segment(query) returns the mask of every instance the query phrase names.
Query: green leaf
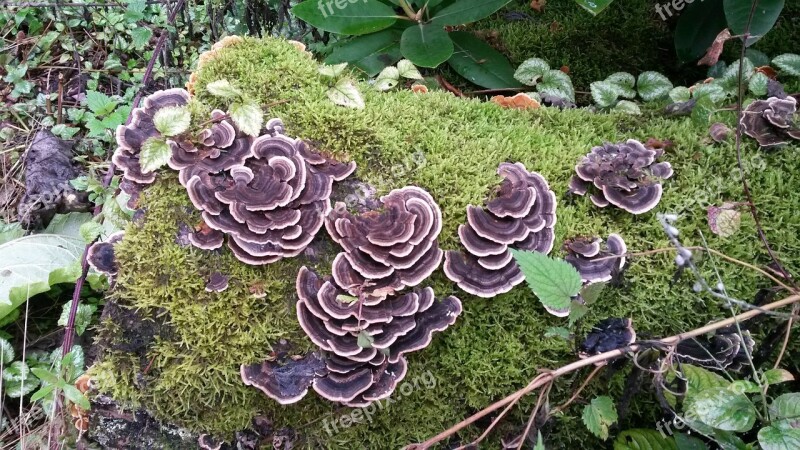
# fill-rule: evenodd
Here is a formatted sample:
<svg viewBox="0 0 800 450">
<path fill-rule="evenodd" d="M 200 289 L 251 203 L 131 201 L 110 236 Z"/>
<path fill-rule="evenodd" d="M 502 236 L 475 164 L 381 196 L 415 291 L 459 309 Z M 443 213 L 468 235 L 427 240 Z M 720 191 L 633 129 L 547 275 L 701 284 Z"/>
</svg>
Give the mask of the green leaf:
<svg viewBox="0 0 800 450">
<path fill-rule="evenodd" d="M 769 407 L 770 416 L 774 418 L 779 418 L 800 419 L 800 393 L 788 393 L 779 396 L 773 400 Z"/>
<path fill-rule="evenodd" d="M 627 100 L 620 100 L 615 106 L 612 110 L 617 112 L 621 112 L 626 114 L 637 115 L 641 115 L 642 113 L 638 105 L 634 102 Z"/>
<path fill-rule="evenodd" d="M 502 7 L 510 2 L 510 0 L 459 0 L 448 5 L 433 14 L 431 20 L 433 24 L 440 26 L 459 25 L 471 23 L 487 17 L 497 11 Z"/>
<path fill-rule="evenodd" d="M 47 369 L 35 367 L 31 369 L 31 370 L 34 375 L 41 380 L 51 385 L 56 386 L 61 386 L 64 382 L 62 379 Z"/>
<path fill-rule="evenodd" d="M 800 429 L 793 427 L 789 421 L 782 421 L 772 424 L 761 429 L 758 433 L 758 440 L 762 450 L 795 450 L 800 448 Z"/>
<path fill-rule="evenodd" d="M 17 238 L 22 237 L 25 233 L 25 231 L 18 222 L 8 223 L 0 222 L 0 244 L 2 244 Z"/>
<path fill-rule="evenodd" d="M 784 0 L 758 0 L 754 13 L 750 21 L 752 5 L 751 1 L 733 0 L 724 0 L 724 10 L 728 25 L 732 35 L 744 35 L 748 30 L 751 37 L 747 39 L 746 45 L 749 46 L 756 42 L 773 28 L 784 6 Z"/>
<path fill-rule="evenodd" d="M 686 414 L 698 420 L 711 427 L 727 431 L 744 432 L 749 431 L 754 425 L 756 418 L 756 411 L 754 405 L 744 394 L 732 392 L 728 389 L 720 387 L 714 387 L 702 391 L 695 395 Z"/>
<path fill-rule="evenodd" d="M 537 431 L 537 440 L 533 450 L 546 450 L 545 448 L 541 431 Z"/>
<path fill-rule="evenodd" d="M 713 104 L 721 102 L 727 98 L 727 94 L 720 84 L 713 82 L 706 84 L 699 84 L 695 86 L 692 95 L 698 101 L 704 97 L 708 97 Z"/>
<path fill-rule="evenodd" d="M 603 440 L 608 438 L 609 427 L 615 423 L 618 418 L 616 408 L 612 399 L 607 396 L 599 396 L 592 399 L 591 403 L 585 406 L 582 416 L 583 422 L 589 431 Z"/>
<path fill-rule="evenodd" d="M 545 307 L 555 310 L 565 310 L 569 308 L 573 297 L 579 293 L 582 283 L 580 275 L 572 265 L 562 260 L 553 259 L 539 252 L 521 251 L 512 249 L 511 251 L 524 276 L 530 288 L 537 296 Z"/>
<path fill-rule="evenodd" d="M 92 91 L 88 91 L 86 94 L 86 103 L 88 108 L 97 116 L 103 116 L 111 113 L 117 107 L 117 102 L 113 101 L 110 97 L 100 92 Z"/>
<path fill-rule="evenodd" d="M 684 63 L 695 60 L 704 55 L 718 34 L 728 26 L 723 11 L 723 0 L 702 0 L 688 4 L 681 13 L 674 32 L 674 44 L 680 62 Z M 663 13 L 661 18 L 665 20 L 670 18 Z"/>
<path fill-rule="evenodd" d="M 39 390 L 32 395 L 30 399 L 31 402 L 35 402 L 47 396 L 54 391 L 56 386 L 52 384 L 47 384 L 42 386 Z"/>
<path fill-rule="evenodd" d="M 346 62 L 362 70 L 369 76 L 374 76 L 384 68 L 401 59 L 400 44 L 401 31 L 393 28 L 362 36 L 358 36 L 345 41 L 337 42 L 333 47 L 331 54 L 325 60 L 325 64 L 335 64 Z"/>
<path fill-rule="evenodd" d="M 565 340 L 570 340 L 571 336 L 570 332 L 567 328 L 563 327 L 549 327 L 546 331 L 544 335 L 547 338 L 554 337 L 558 337 Z"/>
<path fill-rule="evenodd" d="M 731 383 L 721 376 L 715 373 L 701 367 L 688 364 L 684 364 L 681 366 L 683 377 L 686 381 L 687 386 L 686 391 L 686 400 L 690 401 L 698 393 L 711 388 L 727 388 Z"/>
<path fill-rule="evenodd" d="M 74 324 L 76 333 L 80 336 L 82 335 L 90 324 L 97 309 L 97 306 L 91 304 L 81 303 L 78 306 Z M 58 321 L 58 326 L 67 326 L 69 315 L 72 303 L 71 299 L 62 307 L 62 313 Z"/>
<path fill-rule="evenodd" d="M 510 88 L 523 86 L 514 77 L 514 68 L 506 57 L 485 42 L 468 32 L 458 31 L 449 33 L 456 49 L 448 63 L 458 74 L 476 85 L 490 89 Z"/>
<path fill-rule="evenodd" d="M 617 72 L 606 78 L 605 82 L 610 83 L 618 87 L 621 97 L 632 99 L 636 98 L 636 92 L 634 88 L 636 81 L 634 76 L 625 72 Z"/>
<path fill-rule="evenodd" d="M 800 77 L 800 55 L 796 54 L 783 54 L 776 57 L 771 62 L 781 70 L 792 76 Z"/>
<path fill-rule="evenodd" d="M 592 283 L 585 286 L 580 290 L 580 295 L 586 305 L 590 305 L 594 303 L 599 297 L 607 285 L 604 281 L 599 283 Z"/>
<path fill-rule="evenodd" d="M 440 26 L 433 24 L 422 24 L 409 27 L 403 32 L 400 43 L 401 52 L 403 56 L 418 66 L 433 68 L 446 61 L 453 55 L 454 47 L 453 42 L 447 32 Z"/>
<path fill-rule="evenodd" d="M 15 356 L 13 347 L 8 340 L 0 337 L 0 365 L 4 366 L 11 363 L 14 359 L 14 355 Z"/>
<path fill-rule="evenodd" d="M 692 121 L 700 125 L 705 125 L 709 124 L 712 114 L 718 109 L 715 103 L 709 96 L 705 96 L 698 99 L 691 113 Z"/>
<path fill-rule="evenodd" d="M 90 244 L 99 237 L 103 230 L 103 225 L 95 221 L 89 221 L 82 224 L 80 228 L 80 234 L 82 238 L 86 244 Z"/>
<path fill-rule="evenodd" d="M 639 94 L 643 100 L 648 102 L 662 98 L 667 96 L 674 86 L 665 75 L 652 71 L 648 71 L 640 74 L 637 81 L 637 86 Z"/>
<path fill-rule="evenodd" d="M 389 66 L 384 69 L 378 76 L 375 81 L 374 85 L 377 90 L 382 91 L 387 91 L 395 87 L 399 83 L 400 73 L 398 69 L 393 66 Z"/>
<path fill-rule="evenodd" d="M 143 49 L 149 42 L 152 37 L 152 30 L 148 27 L 144 26 L 140 26 L 135 28 L 130 31 L 133 46 L 138 50 Z"/>
<path fill-rule="evenodd" d="M 74 385 L 67 384 L 62 387 L 65 397 L 70 401 L 78 406 L 82 409 L 87 410 L 92 409 L 89 401 Z"/>
<path fill-rule="evenodd" d="M 84 242 L 78 237 L 64 236 L 48 234 L 38 234 L 22 237 L 0 245 L 0 278 L 0 319 L 5 316 L 33 295 L 48 291 L 51 285 L 68 282 L 73 283 L 80 275 L 80 259 L 85 246 Z"/>
<path fill-rule="evenodd" d="M 761 391 L 758 385 L 748 380 L 735 380 L 726 388 L 732 391 L 740 393 L 757 393 Z"/>
<path fill-rule="evenodd" d="M 791 373 L 786 370 L 777 368 L 779 369 L 770 369 L 763 373 L 761 379 L 762 383 L 771 385 L 778 384 L 785 382 L 792 381 L 795 379 Z"/>
<path fill-rule="evenodd" d="M 708 450 L 706 444 L 699 438 L 682 433 L 675 433 L 674 438 L 678 450 Z"/>
<path fill-rule="evenodd" d="M 669 93 L 670 99 L 674 102 L 685 102 L 690 100 L 691 96 L 691 91 L 686 87 L 682 86 L 678 86 L 673 88 Z"/>
<path fill-rule="evenodd" d="M 569 314 L 569 326 L 572 327 L 578 321 L 584 317 L 589 311 L 588 307 L 584 304 L 577 301 L 573 300 L 570 305 Z"/>
<path fill-rule="evenodd" d="M 153 120 L 156 128 L 162 135 L 170 137 L 176 136 L 186 131 L 189 127 L 191 123 L 191 115 L 187 107 L 164 107 L 158 110 L 155 114 Z"/>
<path fill-rule="evenodd" d="M 64 235 L 74 237 L 82 237 L 81 230 L 81 226 L 87 222 L 92 221 L 93 217 L 91 213 L 85 212 L 73 212 L 65 214 L 56 214 L 43 232 L 49 234 Z"/>
<path fill-rule="evenodd" d="M 655 430 L 645 429 L 632 429 L 621 432 L 614 441 L 613 450 L 678 450 L 679 448 L 676 444 L 673 438 Z"/>
<path fill-rule="evenodd" d="M 147 173 L 152 172 L 166 165 L 171 155 L 171 149 L 170 147 L 163 138 L 156 137 L 152 137 L 143 142 L 140 154 L 140 161 L 142 173 Z"/>
<path fill-rule="evenodd" d="M 541 94 L 554 96 L 574 102 L 575 101 L 574 88 L 571 80 L 569 76 L 560 70 L 550 70 L 545 72 L 541 80 L 536 86 L 537 91 Z"/>
<path fill-rule="evenodd" d="M 343 303 L 352 304 L 359 300 L 358 297 L 349 295 L 341 294 L 337 296 L 336 300 Z"/>
<path fill-rule="evenodd" d="M 62 139 L 67 140 L 71 140 L 79 130 L 79 128 L 66 126 L 65 124 L 56 124 L 51 128 L 51 132 Z"/>
<path fill-rule="evenodd" d="M 372 348 L 374 340 L 374 337 L 368 334 L 366 330 L 363 330 L 359 332 L 357 339 L 357 345 L 362 348 Z"/>
<path fill-rule="evenodd" d="M 590 84 L 590 88 L 593 100 L 601 108 L 609 108 L 616 104 L 617 100 L 622 93 L 617 85 L 604 81 L 595 81 Z"/>
<path fill-rule="evenodd" d="M 30 370 L 26 363 L 21 361 L 14 361 L 13 363 L 5 365 L 2 372 L 3 388 L 6 395 L 12 398 L 19 398 L 32 392 L 38 387 L 39 382 L 36 378 L 31 376 Z"/>
<path fill-rule="evenodd" d="M 614 0 L 575 0 L 577 4 L 582 7 L 593 15 L 597 15 L 607 8 Z"/>
<path fill-rule="evenodd" d="M 333 65 L 322 64 L 318 69 L 319 74 L 324 77 L 331 78 L 335 79 L 342 75 L 344 71 L 347 68 L 348 64 L 347 62 Z"/>
<path fill-rule="evenodd" d="M 422 80 L 423 78 L 418 70 L 410 60 L 404 59 L 397 62 L 397 68 L 401 77 L 409 79 Z"/>
<path fill-rule="evenodd" d="M 342 106 L 357 109 L 362 109 L 366 106 L 360 92 L 354 83 L 350 79 L 343 78 L 337 82 L 335 86 L 331 87 L 327 92 L 328 97 L 336 104 Z"/>
<path fill-rule="evenodd" d="M 224 98 L 236 98 L 242 96 L 242 92 L 228 81 L 224 79 L 221 79 L 207 84 L 205 87 L 206 91 L 213 96 Z"/>
<path fill-rule="evenodd" d="M 308 0 L 297 5 L 290 10 L 293 15 L 314 27 L 322 30 L 345 35 L 361 35 L 375 32 L 389 27 L 396 22 L 397 16 L 392 7 L 377 0 L 359 0 L 357 3 L 319 0 Z"/>
<path fill-rule="evenodd" d="M 248 135 L 255 137 L 259 135 L 263 124 L 263 111 L 259 105 L 250 101 L 245 101 L 241 102 L 235 102 L 230 106 L 229 115 L 239 130 Z"/>
<path fill-rule="evenodd" d="M 745 53 L 745 57 L 751 61 L 755 66 L 766 66 L 770 64 L 769 56 L 762 52 L 753 48 L 748 48 Z"/>
<path fill-rule="evenodd" d="M 514 74 L 514 78 L 525 85 L 531 86 L 535 86 L 536 84 L 550 68 L 549 64 L 541 58 L 530 58 L 523 62 L 517 69 Z"/>
</svg>

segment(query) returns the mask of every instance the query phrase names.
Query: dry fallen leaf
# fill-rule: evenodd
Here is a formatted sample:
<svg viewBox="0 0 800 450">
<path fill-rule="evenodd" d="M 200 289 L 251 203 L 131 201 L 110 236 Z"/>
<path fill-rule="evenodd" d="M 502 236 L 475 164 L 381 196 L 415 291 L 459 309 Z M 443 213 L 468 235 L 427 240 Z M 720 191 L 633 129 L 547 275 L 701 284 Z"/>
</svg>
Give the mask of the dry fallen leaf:
<svg viewBox="0 0 800 450">
<path fill-rule="evenodd" d="M 537 109 L 541 106 L 540 103 L 525 93 L 519 93 L 511 97 L 500 95 L 495 96 L 491 98 L 491 101 L 505 108 L 522 109 Z"/>
<path fill-rule="evenodd" d="M 564 73 L 568 75 L 570 74 L 570 70 L 569 66 L 563 65 L 559 70 Z"/>
<path fill-rule="evenodd" d="M 719 207 L 713 206 L 708 206 L 708 223 L 712 232 L 722 237 L 728 237 L 736 233 L 739 229 L 741 225 L 741 213 L 735 209 L 736 205 L 734 203 L 726 202 Z"/>
<path fill-rule="evenodd" d="M 770 66 L 762 66 L 755 68 L 756 72 L 758 72 L 762 73 L 768 77 L 769 78 L 774 80 L 777 76 L 777 71 L 773 68 Z"/>
<path fill-rule="evenodd" d="M 544 7 L 546 4 L 546 0 L 532 0 L 530 4 L 530 7 L 534 10 L 538 12 L 542 12 Z"/>
<path fill-rule="evenodd" d="M 423 84 L 416 84 L 411 86 L 411 88 L 412 92 L 420 94 L 428 93 L 429 91 L 427 87 Z"/>
<path fill-rule="evenodd" d="M 698 61 L 697 65 L 713 66 L 717 63 L 722 52 L 723 51 L 724 43 L 731 38 L 731 33 L 729 29 L 725 28 L 716 37 L 703 58 Z"/>
</svg>

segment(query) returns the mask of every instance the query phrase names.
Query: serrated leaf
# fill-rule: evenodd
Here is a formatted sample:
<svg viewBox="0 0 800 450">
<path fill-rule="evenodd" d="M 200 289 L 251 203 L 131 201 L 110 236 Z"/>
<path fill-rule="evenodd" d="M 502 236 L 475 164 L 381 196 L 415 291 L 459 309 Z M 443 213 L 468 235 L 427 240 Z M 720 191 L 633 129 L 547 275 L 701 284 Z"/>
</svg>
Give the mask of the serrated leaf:
<svg viewBox="0 0 800 450">
<path fill-rule="evenodd" d="M 341 79 L 336 85 L 330 88 L 327 92 L 329 99 L 338 105 L 358 109 L 362 109 L 366 106 L 360 92 L 352 80 L 345 79 Z"/>
<path fill-rule="evenodd" d="M 572 265 L 562 260 L 556 260 L 538 252 L 522 251 L 511 249 L 512 254 L 524 275 L 529 286 L 534 293 L 546 307 L 556 310 L 564 310 L 569 308 L 573 297 L 579 293 L 582 285 L 580 274 Z"/>
<path fill-rule="evenodd" d="M 680 450 L 673 438 L 655 430 L 645 429 L 630 429 L 622 432 L 615 438 L 613 449 L 616 450 Z"/>
<path fill-rule="evenodd" d="M 142 27 L 137 27 L 131 30 L 130 33 L 132 39 L 132 43 L 135 48 L 140 50 L 144 48 L 145 45 L 147 45 L 152 37 L 152 31 L 149 27 L 141 26 Z"/>
<path fill-rule="evenodd" d="M 795 450 L 800 448 L 800 428 L 793 427 L 789 421 L 779 421 L 763 428 L 758 433 L 758 441 L 762 450 Z"/>
<path fill-rule="evenodd" d="M 570 305 L 569 314 L 569 326 L 571 327 L 578 321 L 584 317 L 589 311 L 588 307 L 584 304 L 573 300 Z"/>
<path fill-rule="evenodd" d="M 13 361 L 15 356 L 13 347 L 8 340 L 0 337 L 0 364 L 4 367 L 9 364 Z"/>
<path fill-rule="evenodd" d="M 88 108 L 97 116 L 103 116 L 111 113 L 117 107 L 117 102 L 113 101 L 110 97 L 100 92 L 92 91 L 88 91 L 86 94 L 86 103 Z"/>
<path fill-rule="evenodd" d="M 783 71 L 792 76 L 800 77 L 800 55 L 787 53 L 788 54 L 783 54 L 776 57 L 772 60 L 773 64 Z"/>
<path fill-rule="evenodd" d="M 610 108 L 616 104 L 617 100 L 621 94 L 621 90 L 614 84 L 603 81 L 595 81 L 590 84 L 590 88 L 593 100 L 601 108 Z"/>
<path fill-rule="evenodd" d="M 574 88 L 571 80 L 569 76 L 560 70 L 550 70 L 545 72 L 541 80 L 536 86 L 537 91 L 541 94 L 554 96 L 574 102 L 575 100 Z"/>
<path fill-rule="evenodd" d="M 81 273 L 79 261 L 85 246 L 84 242 L 78 237 L 64 236 L 48 234 L 39 234 L 22 237 L 0 245 L 0 254 L 4 255 L 0 261 L 0 318 L 4 317 L 33 295 L 48 291 L 53 284 L 75 281 Z"/>
<path fill-rule="evenodd" d="M 141 165 L 141 169 L 142 173 L 150 173 L 166 165 L 171 155 L 171 149 L 170 147 L 163 138 L 155 137 L 150 137 L 142 145 L 139 161 Z"/>
<path fill-rule="evenodd" d="M 374 337 L 368 334 L 366 330 L 363 330 L 359 332 L 357 339 L 357 345 L 362 348 L 368 349 L 373 347 Z"/>
<path fill-rule="evenodd" d="M 610 83 L 618 87 L 621 97 L 632 99 L 636 98 L 636 92 L 634 88 L 635 87 L 636 79 L 632 74 L 625 72 L 617 72 L 606 78 L 605 82 Z"/>
<path fill-rule="evenodd" d="M 399 83 L 400 73 L 397 68 L 392 66 L 388 66 L 379 74 L 375 81 L 374 85 L 377 90 L 382 91 L 387 91 L 395 87 Z"/>
<path fill-rule="evenodd" d="M 259 135 L 263 124 L 263 111 L 259 105 L 248 101 L 243 102 L 234 102 L 229 109 L 229 115 L 239 130 L 248 135 L 255 137 Z"/>
<path fill-rule="evenodd" d="M 752 402 L 743 394 L 733 392 L 726 388 L 716 387 L 701 391 L 695 395 L 690 406 L 686 411 L 686 415 L 695 418 L 708 426 L 722 430 L 740 432 L 749 431 L 754 425 L 756 418 L 756 411 Z"/>
<path fill-rule="evenodd" d="M 325 2 L 321 0 L 307 0 L 296 5 L 290 11 L 294 16 L 316 28 L 322 30 L 345 35 L 359 35 L 371 33 L 390 27 L 397 21 L 397 16 L 392 7 L 377 0 L 360 0 L 355 4 L 351 2 Z"/>
<path fill-rule="evenodd" d="M 535 57 L 526 60 L 518 67 L 514 74 L 514 78 L 525 85 L 531 86 L 535 86 L 536 84 L 550 68 L 549 64 L 545 60 Z"/>
<path fill-rule="evenodd" d="M 681 367 L 683 377 L 686 381 L 687 386 L 685 395 L 687 400 L 691 400 L 695 395 L 704 390 L 712 388 L 727 388 L 731 383 L 724 378 L 715 373 L 701 367 L 688 364 L 683 364 Z"/>
<path fill-rule="evenodd" d="M 174 106 L 176 107 L 163 107 L 156 112 L 153 119 L 156 129 L 163 135 L 169 137 L 176 136 L 186 131 L 189 127 L 191 123 L 191 115 L 187 107 Z"/>
<path fill-rule="evenodd" d="M 793 381 L 795 378 L 791 373 L 784 369 L 770 369 L 763 373 L 761 378 L 763 383 L 772 385 L 790 381 Z"/>
<path fill-rule="evenodd" d="M 642 113 L 639 107 L 636 103 L 629 100 L 620 100 L 612 109 L 612 111 L 620 112 L 632 115 L 641 115 Z"/>
<path fill-rule="evenodd" d="M 413 63 L 410 60 L 404 59 L 397 62 L 397 68 L 401 77 L 409 79 L 422 80 L 423 78 L 421 74 Z"/>
<path fill-rule="evenodd" d="M 338 78 L 344 71 L 348 65 L 345 61 L 345 63 L 336 64 L 332 65 L 323 64 L 319 66 L 318 70 L 319 74 L 325 77 L 332 78 Z"/>
<path fill-rule="evenodd" d="M 668 96 L 669 92 L 672 90 L 673 86 L 667 77 L 660 73 L 652 71 L 648 71 L 640 74 L 637 80 L 637 87 L 639 94 L 643 100 L 649 102 Z"/>
<path fill-rule="evenodd" d="M 99 237 L 103 230 L 103 225 L 95 221 L 89 221 L 82 224 L 80 228 L 80 234 L 85 243 L 89 244 L 93 242 Z"/>
<path fill-rule="evenodd" d="M 773 400 L 769 406 L 770 416 L 774 418 L 787 418 L 796 419 L 800 418 L 800 393 L 788 393 L 779 396 Z"/>
<path fill-rule="evenodd" d="M 80 336 L 82 335 L 90 324 L 97 309 L 97 306 L 91 304 L 81 303 L 78 306 L 74 324 L 76 333 Z M 72 304 L 72 300 L 70 300 L 62 307 L 62 313 L 58 321 L 58 326 L 67 326 L 69 315 Z"/>
<path fill-rule="evenodd" d="M 608 438 L 609 427 L 615 423 L 618 418 L 616 408 L 612 399 L 607 396 L 597 396 L 589 404 L 585 406 L 582 416 L 583 422 L 589 431 L 603 440 Z"/>
<path fill-rule="evenodd" d="M 607 285 L 607 283 L 602 282 L 600 283 L 595 283 L 589 284 L 583 287 L 580 292 L 580 295 L 586 305 L 590 305 L 594 303 L 599 297 Z"/>
<path fill-rule="evenodd" d="M 669 93 L 670 99 L 674 102 L 685 102 L 691 99 L 691 94 L 690 90 L 686 87 L 682 86 L 678 86 L 673 88 Z"/>
<path fill-rule="evenodd" d="M 237 88 L 231 84 L 228 80 L 222 79 L 207 84 L 205 87 L 206 91 L 213 96 L 224 98 L 234 98 L 242 96 L 242 92 Z"/>
<path fill-rule="evenodd" d="M 571 336 L 569 329 L 562 327 L 549 327 L 545 332 L 544 336 L 547 338 L 553 337 L 557 337 L 561 338 L 565 340 L 570 340 Z"/>
<path fill-rule="evenodd" d="M 25 362 L 19 361 L 16 361 L 4 367 L 2 375 L 3 383 L 3 390 L 6 395 L 12 398 L 18 398 L 28 394 L 37 388 L 39 384 L 39 380 L 32 376 L 29 368 Z"/>
</svg>

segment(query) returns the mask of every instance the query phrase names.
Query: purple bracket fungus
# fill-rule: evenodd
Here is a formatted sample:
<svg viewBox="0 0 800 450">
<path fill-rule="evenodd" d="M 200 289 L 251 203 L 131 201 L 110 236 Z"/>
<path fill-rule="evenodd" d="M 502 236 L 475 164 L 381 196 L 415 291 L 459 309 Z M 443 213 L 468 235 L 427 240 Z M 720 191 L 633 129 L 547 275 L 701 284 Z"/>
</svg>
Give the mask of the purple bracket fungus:
<svg viewBox="0 0 800 450">
<path fill-rule="evenodd" d="M 590 193 L 590 200 L 597 206 L 602 208 L 612 204 L 633 214 L 641 214 L 649 211 L 657 205 L 662 195 L 661 180 L 670 178 L 674 173 L 670 162 L 656 162 L 663 154 L 663 149 L 644 145 L 636 140 L 630 139 L 626 142 L 615 144 L 608 143 L 593 148 L 576 166 L 576 175 L 569 181 L 569 192 L 581 196 Z"/>
<path fill-rule="evenodd" d="M 704 338 L 703 337 L 681 341 L 677 346 L 675 352 L 675 357 L 682 362 L 702 366 L 711 370 L 724 371 L 728 370 L 739 371 L 749 365 L 749 356 L 753 353 L 755 342 L 752 338 L 749 330 L 742 330 L 741 335 L 735 327 L 728 327 L 719 330 L 712 336 Z"/>
<path fill-rule="evenodd" d="M 205 450 L 220 450 L 225 441 L 216 438 L 211 435 L 207 434 L 200 434 L 198 438 L 198 448 Z"/>
<path fill-rule="evenodd" d="M 460 226 L 457 232 L 467 252 L 447 251 L 445 255 L 444 271 L 448 278 L 457 283 L 460 288 L 471 294 L 487 298 L 509 291 L 524 280 L 524 276 L 514 260 L 509 249 L 535 251 L 547 254 L 552 250 L 554 239 L 553 227 L 556 221 L 556 198 L 545 179 L 537 173 L 528 171 L 521 163 L 502 163 L 498 169 L 498 174 L 504 178 L 492 199 L 488 200 L 485 208 L 467 206 L 467 223 Z"/>
<path fill-rule="evenodd" d="M 213 272 L 208 279 L 205 288 L 206 292 L 221 292 L 228 288 L 230 276 L 223 274 L 219 272 Z"/>
<path fill-rule="evenodd" d="M 89 248 L 87 254 L 87 262 L 93 269 L 108 276 L 112 280 L 118 273 L 118 268 L 115 256 L 115 245 L 121 241 L 124 235 L 124 231 L 120 231 L 110 235 L 105 241 L 93 243 Z"/>
<path fill-rule="evenodd" d="M 451 296 L 439 301 L 434 298 L 433 290 L 429 287 L 379 299 L 362 295 L 357 298 L 351 297 L 329 277 L 323 278 L 304 266 L 299 272 L 296 285 L 298 294 L 297 313 L 300 325 L 313 342 L 328 353 L 325 363 L 328 373 L 313 380 L 312 387 L 322 397 L 354 407 L 365 406 L 372 402 L 390 396 L 407 371 L 406 354 L 425 348 L 431 342 L 433 333 L 443 331 L 455 322 L 463 309 L 459 298 Z"/>
<path fill-rule="evenodd" d="M 116 141 L 118 146 L 112 158 L 113 163 L 123 171 L 123 182 L 121 188 L 133 197 L 141 191 L 142 185 L 146 185 L 155 181 L 156 176 L 155 172 L 145 172 L 140 163 L 140 154 L 145 143 L 148 139 L 162 137 L 155 125 L 154 120 L 156 113 L 163 108 L 184 106 L 188 104 L 190 99 L 189 93 L 182 89 L 170 89 L 159 91 L 143 99 L 142 106 L 132 111 L 130 124 L 119 126 L 116 131 Z"/>
<path fill-rule="evenodd" d="M 627 250 L 626 244 L 619 234 L 610 234 L 603 248 L 601 239 L 580 237 L 569 240 L 563 245 L 567 253 L 564 259 L 578 270 L 584 284 L 600 283 L 609 281 L 616 277 L 622 270 L 626 262 L 625 254 Z"/>
<path fill-rule="evenodd" d="M 317 353 L 312 353 L 297 359 L 290 359 L 284 364 L 274 361 L 266 361 L 262 363 L 241 366 L 241 375 L 243 382 L 247 385 L 256 387 L 269 397 L 284 405 L 297 402 L 306 395 L 310 386 L 320 377 L 326 375 L 328 371 L 324 362 Z"/>
<path fill-rule="evenodd" d="M 751 103 L 743 112 L 740 122 L 745 134 L 755 139 L 763 149 L 774 149 L 785 145 L 794 140 L 800 140 L 800 123 L 796 121 L 797 107 L 797 99 L 791 95 L 784 98 L 772 97 L 765 100 L 757 100 Z"/>
<path fill-rule="evenodd" d="M 442 228 L 441 210 L 429 193 L 418 187 L 409 186 L 394 190 L 380 199 L 383 205 L 381 212 L 371 211 L 357 216 L 348 212 L 344 203 L 338 203 L 325 222 L 329 235 L 346 250 L 334 259 L 332 270 L 336 284 L 355 296 L 366 294 L 380 300 L 405 288 L 418 285 L 439 267 L 443 254 L 437 240 Z"/>
<path fill-rule="evenodd" d="M 636 334 L 633 328 L 631 319 L 625 318 L 609 318 L 603 320 L 594 326 L 580 346 L 579 353 L 579 358 L 587 358 L 594 355 L 626 347 L 634 343 L 636 339 Z"/>
</svg>

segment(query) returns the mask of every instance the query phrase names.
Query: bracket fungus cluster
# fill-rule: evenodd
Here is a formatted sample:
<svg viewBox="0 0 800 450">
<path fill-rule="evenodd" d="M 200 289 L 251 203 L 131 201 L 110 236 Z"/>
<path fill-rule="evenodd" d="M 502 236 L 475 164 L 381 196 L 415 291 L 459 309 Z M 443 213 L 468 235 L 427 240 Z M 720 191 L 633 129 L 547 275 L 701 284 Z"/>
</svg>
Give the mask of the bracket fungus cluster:
<svg viewBox="0 0 800 450">
<path fill-rule="evenodd" d="M 467 223 L 459 226 L 458 233 L 466 252 L 447 251 L 445 255 L 444 271 L 448 278 L 457 283 L 460 288 L 471 294 L 486 298 L 507 292 L 524 280 L 524 276 L 513 257 L 510 249 L 535 251 L 547 254 L 552 250 L 554 239 L 553 227 L 556 221 L 556 198 L 545 179 L 537 173 L 528 171 L 522 163 L 502 163 L 498 169 L 498 174 L 503 177 L 494 197 L 488 200 L 484 208 L 471 205 L 467 207 Z"/>
<path fill-rule="evenodd" d="M 581 237 L 568 240 L 563 246 L 567 253 L 564 259 L 579 271 L 583 284 L 600 283 L 610 281 L 621 272 L 626 262 L 625 255 L 627 251 L 626 244 L 620 235 L 611 233 L 604 244 L 600 238 L 591 238 Z"/>
<path fill-rule="evenodd" d="M 632 324 L 632 320 L 628 318 L 609 318 L 601 321 L 593 326 L 591 330 L 579 348 L 579 357 L 583 358 L 625 347 L 632 344 L 636 341 L 636 334 Z"/>
<path fill-rule="evenodd" d="M 709 337 L 703 337 L 681 341 L 676 347 L 675 354 L 676 358 L 682 362 L 702 366 L 713 370 L 724 371 L 740 371 L 745 367 L 749 367 L 749 355 L 753 354 L 755 343 L 748 329 L 740 331 L 735 327 L 728 327 L 719 330 Z"/>
<path fill-rule="evenodd" d="M 582 196 L 590 192 L 590 199 L 597 207 L 606 207 L 612 204 L 633 214 L 642 214 L 651 210 L 658 204 L 662 195 L 661 180 L 670 178 L 674 173 L 670 162 L 656 162 L 663 154 L 663 148 L 646 146 L 637 140 L 630 139 L 625 142 L 614 144 L 607 143 L 593 148 L 576 166 L 576 175 L 572 177 L 569 184 L 571 193 Z"/>
<path fill-rule="evenodd" d="M 89 248 L 86 255 L 87 263 L 95 270 L 106 275 L 112 280 L 118 274 L 118 265 L 116 259 L 114 247 L 124 238 L 124 231 L 119 231 L 112 234 L 104 241 L 99 241 L 92 244 Z"/>
<path fill-rule="evenodd" d="M 743 112 L 740 122 L 745 134 L 755 139 L 763 149 L 773 149 L 787 144 L 794 140 L 800 140 L 800 123 L 796 120 L 797 112 L 797 97 L 787 96 L 785 98 L 773 97 L 763 100 L 757 100 L 751 103 Z"/>
</svg>

